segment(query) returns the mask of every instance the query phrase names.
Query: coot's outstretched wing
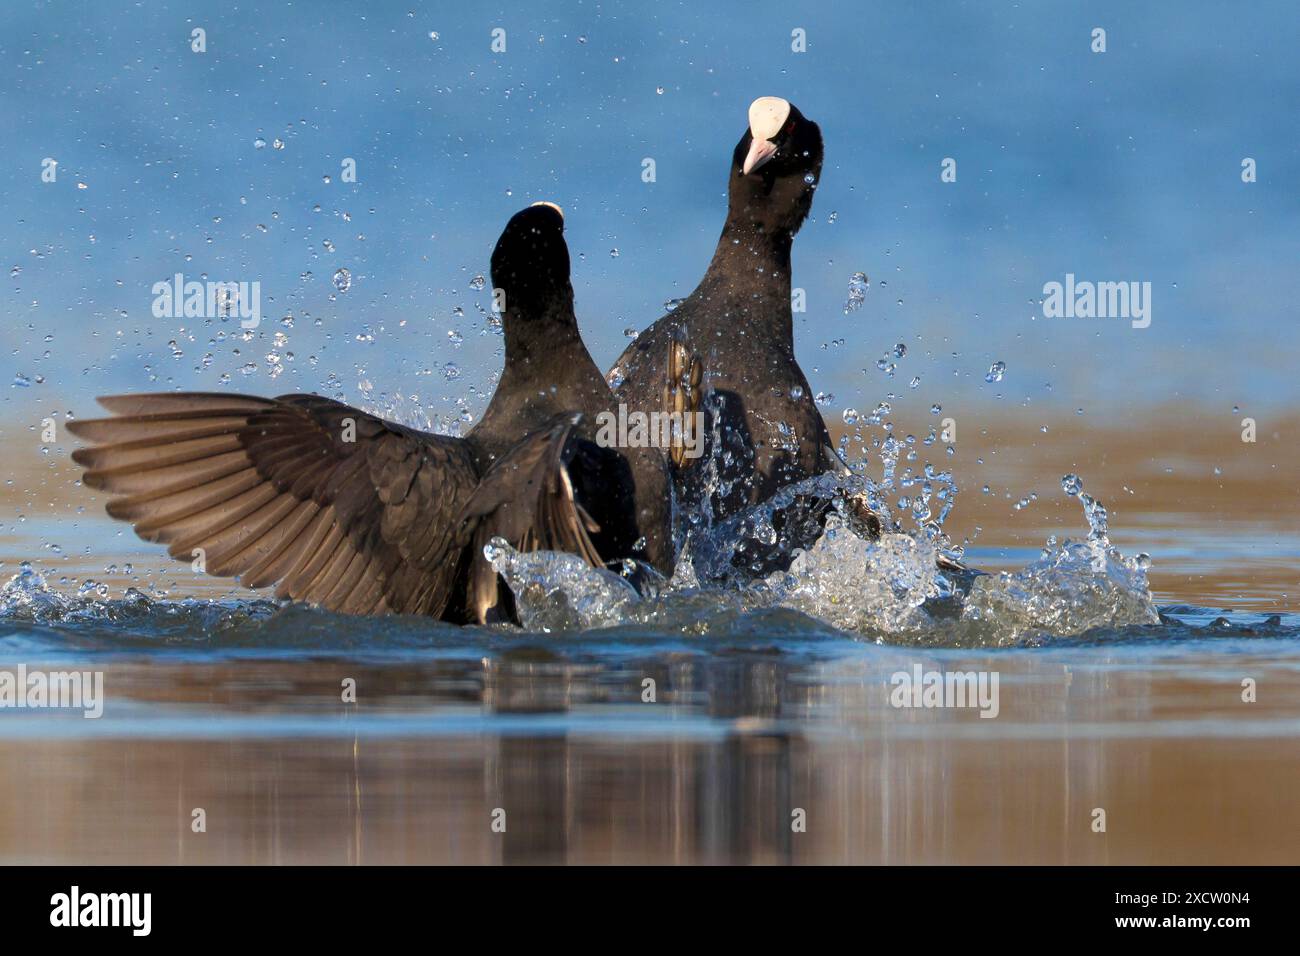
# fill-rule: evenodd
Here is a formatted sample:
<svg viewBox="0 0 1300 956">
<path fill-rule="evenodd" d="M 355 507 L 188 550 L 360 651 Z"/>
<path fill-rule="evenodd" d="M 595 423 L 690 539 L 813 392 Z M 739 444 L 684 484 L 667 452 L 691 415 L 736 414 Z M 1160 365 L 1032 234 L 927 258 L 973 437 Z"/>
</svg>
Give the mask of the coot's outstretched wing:
<svg viewBox="0 0 1300 956">
<path fill-rule="evenodd" d="M 289 395 L 274 399 L 211 393 L 117 395 L 99 400 L 116 417 L 70 423 L 71 432 L 96 444 L 73 453 L 74 461 L 86 468 L 85 484 L 114 494 L 107 507 L 111 517 L 131 522 L 142 539 L 164 543 L 173 557 L 188 561 L 201 558 L 208 574 L 239 577 L 247 587 L 262 587 L 278 582 L 277 596 L 311 602 L 343 613 L 374 614 L 394 612 L 442 615 L 465 568 L 456 546 L 462 511 L 479 479 L 472 455 L 463 441 L 390 424 L 338 402 L 312 395 Z"/>
<path fill-rule="evenodd" d="M 549 550 L 575 553 L 597 567 L 603 562 L 589 535 L 600 530 L 577 499 L 568 469 L 578 448 L 573 432 L 582 416 L 565 414 L 556 417 L 546 426 L 520 441 L 487 471 L 462 513 L 462 539 L 474 555 L 466 603 L 472 617 L 482 622 L 497 604 L 498 588 L 496 572 L 482 559 L 483 547 L 498 536 L 520 551 Z"/>
</svg>

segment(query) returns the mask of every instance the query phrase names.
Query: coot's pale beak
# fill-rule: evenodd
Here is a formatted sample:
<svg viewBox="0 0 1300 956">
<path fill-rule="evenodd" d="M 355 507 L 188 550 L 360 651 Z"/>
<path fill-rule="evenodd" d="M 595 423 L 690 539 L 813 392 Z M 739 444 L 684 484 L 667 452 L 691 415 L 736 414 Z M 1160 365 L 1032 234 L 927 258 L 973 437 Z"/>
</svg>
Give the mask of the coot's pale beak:
<svg viewBox="0 0 1300 956">
<path fill-rule="evenodd" d="M 777 151 L 777 145 L 769 140 L 753 138 L 751 146 L 742 166 L 742 175 L 747 175 L 770 161 Z"/>
</svg>

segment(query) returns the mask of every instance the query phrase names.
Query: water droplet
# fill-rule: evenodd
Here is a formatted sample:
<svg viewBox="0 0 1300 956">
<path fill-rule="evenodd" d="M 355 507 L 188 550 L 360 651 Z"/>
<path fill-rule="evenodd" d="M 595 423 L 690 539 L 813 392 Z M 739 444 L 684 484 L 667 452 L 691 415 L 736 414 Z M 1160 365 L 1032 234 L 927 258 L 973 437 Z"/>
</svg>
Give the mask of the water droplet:
<svg viewBox="0 0 1300 956">
<path fill-rule="evenodd" d="M 865 300 L 866 293 L 869 288 L 869 280 L 865 272 L 855 272 L 850 277 L 848 287 L 848 295 L 843 312 L 847 315 L 861 307 Z"/>
<path fill-rule="evenodd" d="M 346 268 L 340 268 L 333 274 L 333 286 L 341 293 L 345 293 L 351 288 L 352 279 L 350 271 Z"/>
<path fill-rule="evenodd" d="M 510 551 L 509 543 L 503 538 L 498 536 L 491 539 L 483 548 L 483 553 L 486 560 L 496 568 L 498 562 L 505 560 Z"/>
<path fill-rule="evenodd" d="M 985 381 L 989 383 L 994 383 L 1002 381 L 1006 368 L 1006 363 L 1000 360 L 995 362 L 990 367 L 985 377 Z"/>
<path fill-rule="evenodd" d="M 486 285 L 486 278 L 480 274 L 474 276 L 469 283 L 471 289 L 475 291 L 480 291 L 484 289 Z"/>
<path fill-rule="evenodd" d="M 265 148 L 267 144 L 267 140 L 259 136 L 254 140 L 254 147 L 259 150 Z"/>
<path fill-rule="evenodd" d="M 1064 476 L 1061 480 L 1062 487 L 1066 494 L 1073 497 L 1081 493 L 1083 486 L 1082 480 L 1075 474 L 1071 473 Z"/>
</svg>

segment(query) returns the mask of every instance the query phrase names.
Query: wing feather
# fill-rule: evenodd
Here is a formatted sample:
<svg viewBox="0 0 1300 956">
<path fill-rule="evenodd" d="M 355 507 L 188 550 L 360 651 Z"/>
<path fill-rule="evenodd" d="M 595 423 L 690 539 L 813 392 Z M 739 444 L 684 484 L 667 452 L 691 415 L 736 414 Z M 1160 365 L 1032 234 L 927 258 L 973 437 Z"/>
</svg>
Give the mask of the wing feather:
<svg viewBox="0 0 1300 956">
<path fill-rule="evenodd" d="M 456 576 L 463 569 L 458 552 L 460 516 L 479 478 L 471 449 L 461 440 L 397 426 L 333 400 L 300 394 L 271 399 L 214 393 L 115 395 L 99 400 L 114 417 L 70 422 L 70 431 L 91 444 L 74 452 L 74 460 L 85 468 L 84 483 L 111 495 L 106 507 L 111 517 L 131 522 L 142 539 L 168 544 L 171 555 L 189 561 L 195 548 L 204 548 L 207 572 L 220 576 L 238 576 L 250 587 L 277 585 L 277 595 L 352 613 L 405 611 L 441 615 L 454 604 Z"/>
</svg>

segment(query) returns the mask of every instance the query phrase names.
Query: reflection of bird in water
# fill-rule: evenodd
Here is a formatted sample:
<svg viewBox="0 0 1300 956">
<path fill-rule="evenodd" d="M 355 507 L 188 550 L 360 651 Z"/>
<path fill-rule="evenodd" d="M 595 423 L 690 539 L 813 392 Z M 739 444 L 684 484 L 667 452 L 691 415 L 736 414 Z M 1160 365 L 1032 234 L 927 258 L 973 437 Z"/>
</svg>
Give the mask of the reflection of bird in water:
<svg viewBox="0 0 1300 956">
<path fill-rule="evenodd" d="M 566 863 L 569 847 L 570 808 L 569 743 L 566 735 L 531 734 L 526 736 L 502 735 L 496 743 L 494 756 L 489 757 L 485 798 L 493 811 L 504 811 L 504 832 L 500 833 L 502 863 Z M 512 648 L 482 662 L 482 705 L 495 714 L 561 714 L 568 711 L 574 688 L 575 665 L 542 647 Z"/>
<path fill-rule="evenodd" d="M 783 663 L 747 654 L 666 665 L 662 659 L 622 665 L 615 671 L 604 665 L 581 664 L 539 647 L 518 647 L 482 662 L 483 705 L 496 716 L 566 714 L 595 702 L 608 705 L 622 699 L 662 720 L 661 707 L 705 712 L 710 722 L 730 719 L 732 728 L 722 740 L 677 739 L 630 742 L 611 727 L 610 734 L 572 734 L 564 723 L 559 733 L 522 736 L 505 731 L 488 750 L 483 799 L 485 830 L 495 811 L 503 811 L 504 830 L 494 833 L 504 863 L 633 862 L 608 840 L 618 835 L 638 834 L 638 850 L 646 859 L 715 862 L 791 862 L 794 856 L 792 811 L 808 804 L 811 793 L 796 793 L 795 783 L 807 775 L 796 765 L 809 755 L 802 738 L 778 726 L 787 689 Z M 654 680 L 659 698 L 649 703 L 642 697 L 643 678 Z"/>
</svg>

